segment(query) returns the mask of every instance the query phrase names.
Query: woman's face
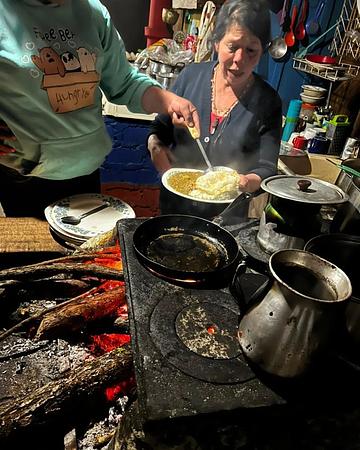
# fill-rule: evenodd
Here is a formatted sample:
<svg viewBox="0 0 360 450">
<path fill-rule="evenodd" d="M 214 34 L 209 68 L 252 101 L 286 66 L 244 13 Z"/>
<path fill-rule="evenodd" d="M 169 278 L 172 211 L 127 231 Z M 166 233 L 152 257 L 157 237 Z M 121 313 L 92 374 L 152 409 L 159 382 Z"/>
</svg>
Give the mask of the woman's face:
<svg viewBox="0 0 360 450">
<path fill-rule="evenodd" d="M 237 26 L 231 26 L 221 40 L 215 44 L 215 48 L 218 53 L 219 66 L 224 78 L 228 84 L 234 87 L 243 85 L 249 77 L 258 63 L 262 54 L 262 49 L 261 40 L 245 28 Z"/>
</svg>

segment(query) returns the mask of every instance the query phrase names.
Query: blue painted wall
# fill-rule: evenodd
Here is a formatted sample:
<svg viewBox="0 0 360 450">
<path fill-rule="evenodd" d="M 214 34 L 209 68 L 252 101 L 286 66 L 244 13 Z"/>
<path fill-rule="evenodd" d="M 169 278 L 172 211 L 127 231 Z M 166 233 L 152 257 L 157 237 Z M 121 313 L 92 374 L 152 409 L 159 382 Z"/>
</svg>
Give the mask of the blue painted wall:
<svg viewBox="0 0 360 450">
<path fill-rule="evenodd" d="M 105 116 L 104 120 L 113 143 L 112 151 L 106 159 L 101 168 L 101 177 L 102 183 L 122 183 L 152 185 L 156 185 L 160 184 L 160 178 L 153 165 L 146 147 L 149 122 L 140 120 L 127 119 Z"/>
</svg>

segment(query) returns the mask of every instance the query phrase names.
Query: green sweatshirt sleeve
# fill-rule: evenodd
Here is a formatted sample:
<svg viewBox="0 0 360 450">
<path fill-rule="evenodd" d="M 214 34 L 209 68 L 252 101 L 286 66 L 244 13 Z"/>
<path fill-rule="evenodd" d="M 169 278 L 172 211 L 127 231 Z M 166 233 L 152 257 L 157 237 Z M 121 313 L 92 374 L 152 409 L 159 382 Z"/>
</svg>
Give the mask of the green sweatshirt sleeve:
<svg viewBox="0 0 360 450">
<path fill-rule="evenodd" d="M 141 100 L 145 90 L 152 86 L 160 86 L 157 82 L 146 75 L 139 72 L 129 64 L 126 57 L 124 44 L 122 39 L 113 24 L 108 11 L 98 0 L 91 0 L 98 13 L 95 19 L 99 21 L 97 28 L 99 31 L 104 53 L 104 63 L 101 78 L 100 86 L 108 101 L 113 103 L 126 105 L 132 112 L 146 113 L 142 107 Z"/>
</svg>

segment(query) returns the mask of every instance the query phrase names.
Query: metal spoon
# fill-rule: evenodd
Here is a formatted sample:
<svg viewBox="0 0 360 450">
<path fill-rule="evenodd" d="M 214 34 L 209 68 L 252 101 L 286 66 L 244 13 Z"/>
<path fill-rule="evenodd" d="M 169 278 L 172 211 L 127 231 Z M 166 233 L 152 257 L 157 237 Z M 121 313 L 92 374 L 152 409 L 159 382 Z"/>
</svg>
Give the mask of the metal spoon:
<svg viewBox="0 0 360 450">
<path fill-rule="evenodd" d="M 110 206 L 110 202 L 106 202 L 101 205 L 86 212 L 78 216 L 67 216 L 61 217 L 61 221 L 66 224 L 74 225 L 78 225 L 81 221 L 83 219 L 88 216 L 98 212 Z"/>
<path fill-rule="evenodd" d="M 213 167 L 210 162 L 207 156 L 200 140 L 201 139 L 195 139 L 196 142 L 199 148 L 206 163 L 208 167 L 208 169 L 206 170 L 213 171 Z"/>
<path fill-rule="evenodd" d="M 208 158 L 201 142 L 199 138 L 201 137 L 195 127 L 188 127 L 188 129 L 193 139 L 195 140 L 208 167 L 208 170 L 212 171 L 214 169 L 213 168 Z"/>
</svg>

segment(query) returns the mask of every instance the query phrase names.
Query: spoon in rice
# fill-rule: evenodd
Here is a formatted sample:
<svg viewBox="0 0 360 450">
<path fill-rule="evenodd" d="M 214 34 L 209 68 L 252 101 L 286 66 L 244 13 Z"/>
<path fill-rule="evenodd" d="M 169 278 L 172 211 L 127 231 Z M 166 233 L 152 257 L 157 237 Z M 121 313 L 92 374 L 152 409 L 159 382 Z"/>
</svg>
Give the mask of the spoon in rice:
<svg viewBox="0 0 360 450">
<path fill-rule="evenodd" d="M 200 135 L 198 131 L 195 127 L 188 127 L 188 129 L 193 139 L 195 140 L 208 167 L 207 171 L 212 171 L 214 170 L 207 156 L 204 148 L 199 138 L 200 138 Z"/>
</svg>

